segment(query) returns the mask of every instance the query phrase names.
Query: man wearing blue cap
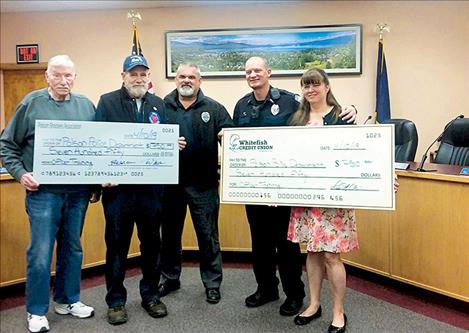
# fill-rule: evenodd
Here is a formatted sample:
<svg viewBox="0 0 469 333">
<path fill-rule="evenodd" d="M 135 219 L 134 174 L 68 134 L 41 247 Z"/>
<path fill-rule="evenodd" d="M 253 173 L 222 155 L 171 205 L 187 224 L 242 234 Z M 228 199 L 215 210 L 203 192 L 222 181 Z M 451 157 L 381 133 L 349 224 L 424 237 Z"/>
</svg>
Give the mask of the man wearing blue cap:
<svg viewBox="0 0 469 333">
<path fill-rule="evenodd" d="M 154 318 L 167 316 L 166 306 L 160 300 L 157 289 L 160 277 L 159 263 L 161 202 L 163 191 L 163 185 L 128 185 L 104 184 L 102 200 L 106 222 L 105 234 L 106 248 L 106 285 L 107 289 L 106 302 L 109 307 L 107 317 L 110 324 L 116 325 L 125 323 L 127 319 L 127 313 L 125 307 L 127 293 L 123 283 L 125 276 L 127 256 L 135 222 L 140 242 L 142 277 L 140 283 L 140 293 L 142 300 L 142 307 Z M 143 123 L 161 123 L 165 108 L 163 100 L 149 93 L 147 86 L 150 74 L 148 63 L 142 55 L 131 55 L 124 60 L 122 76 L 123 83 L 121 89 L 102 95 L 98 103 L 96 114 L 96 121 Z"/>
</svg>

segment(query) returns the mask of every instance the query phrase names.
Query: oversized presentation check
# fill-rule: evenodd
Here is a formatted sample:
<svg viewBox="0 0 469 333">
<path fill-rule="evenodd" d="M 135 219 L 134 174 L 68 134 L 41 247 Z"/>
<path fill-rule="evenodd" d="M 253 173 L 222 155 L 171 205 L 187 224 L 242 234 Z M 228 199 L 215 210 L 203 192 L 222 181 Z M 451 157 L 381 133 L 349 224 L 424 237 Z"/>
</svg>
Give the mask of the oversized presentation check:
<svg viewBox="0 0 469 333">
<path fill-rule="evenodd" d="M 232 128 L 224 130 L 222 149 L 221 180 L 221 202 L 226 203 L 326 207 L 334 207 L 395 210 L 395 199 L 393 187 L 394 177 L 394 125 L 383 125 L 296 127 Z"/>
<path fill-rule="evenodd" d="M 42 184 L 101 184 L 105 183 L 128 184 L 178 184 L 178 170 L 179 152 L 178 148 L 179 126 L 175 125 L 105 122 L 37 120 L 35 130 L 34 163 L 33 170 L 35 178 Z"/>
</svg>

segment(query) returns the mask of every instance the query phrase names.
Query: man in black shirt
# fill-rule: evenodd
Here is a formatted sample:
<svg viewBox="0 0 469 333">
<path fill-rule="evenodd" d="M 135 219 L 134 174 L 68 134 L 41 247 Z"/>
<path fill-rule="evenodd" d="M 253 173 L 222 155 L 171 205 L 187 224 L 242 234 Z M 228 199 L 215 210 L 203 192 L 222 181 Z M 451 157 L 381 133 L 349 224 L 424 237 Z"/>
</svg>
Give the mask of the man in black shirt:
<svg viewBox="0 0 469 333">
<path fill-rule="evenodd" d="M 200 88 L 202 80 L 198 66 L 193 64 L 181 64 L 177 71 L 175 80 L 177 88 L 165 97 L 168 123 L 180 124 L 180 135 L 186 139 L 187 145 L 180 153 L 179 168 L 179 184 L 165 187 L 164 210 L 164 220 L 162 226 L 162 249 L 161 256 L 162 282 L 159 288 L 160 296 L 165 296 L 170 292 L 180 288 L 181 260 L 181 241 L 185 217 L 188 205 L 190 211 L 197 237 L 200 254 L 200 270 L 202 281 L 206 290 L 206 300 L 210 303 L 218 303 L 220 299 L 220 286 L 222 279 L 222 265 L 218 231 L 218 215 L 219 207 L 218 184 L 218 142 L 221 129 L 232 126 L 232 119 L 223 105 L 204 95 Z"/>
</svg>

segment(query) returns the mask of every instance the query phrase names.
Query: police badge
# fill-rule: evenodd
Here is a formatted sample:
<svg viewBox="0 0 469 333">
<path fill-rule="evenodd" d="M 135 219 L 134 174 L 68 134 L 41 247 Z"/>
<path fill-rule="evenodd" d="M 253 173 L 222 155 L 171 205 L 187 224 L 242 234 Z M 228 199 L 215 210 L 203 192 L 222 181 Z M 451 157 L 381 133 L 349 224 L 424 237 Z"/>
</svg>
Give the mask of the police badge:
<svg viewBox="0 0 469 333">
<path fill-rule="evenodd" d="M 271 112 L 273 116 L 276 116 L 279 112 L 280 110 L 279 105 L 275 104 L 273 104 L 271 108 Z"/>
<path fill-rule="evenodd" d="M 206 123 L 208 123 L 210 119 L 210 115 L 209 112 L 202 112 L 201 115 L 201 119 Z"/>
</svg>

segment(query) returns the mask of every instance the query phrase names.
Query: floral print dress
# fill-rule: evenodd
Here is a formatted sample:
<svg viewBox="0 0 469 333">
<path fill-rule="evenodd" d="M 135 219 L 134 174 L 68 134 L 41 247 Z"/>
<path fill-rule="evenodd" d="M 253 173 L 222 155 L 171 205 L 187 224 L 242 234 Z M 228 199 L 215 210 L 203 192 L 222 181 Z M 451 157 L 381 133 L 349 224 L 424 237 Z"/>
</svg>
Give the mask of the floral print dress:
<svg viewBox="0 0 469 333">
<path fill-rule="evenodd" d="M 355 218 L 355 209 L 333 208 L 309 207 L 292 207 L 287 238 L 291 241 L 297 243 L 306 244 L 306 248 L 308 252 L 320 252 L 345 253 L 359 248 Z M 314 124 L 308 123 L 307 126 L 318 126 L 327 125 L 327 121 L 323 124 Z M 329 118 L 327 114 L 324 118 Z"/>
<path fill-rule="evenodd" d="M 306 244 L 306 248 L 308 252 L 321 252 L 323 251 L 335 253 L 343 253 L 358 249 L 358 241 L 354 209 L 332 208 L 310 207 L 292 207 L 288 232 L 288 240 L 298 243 Z"/>
</svg>

